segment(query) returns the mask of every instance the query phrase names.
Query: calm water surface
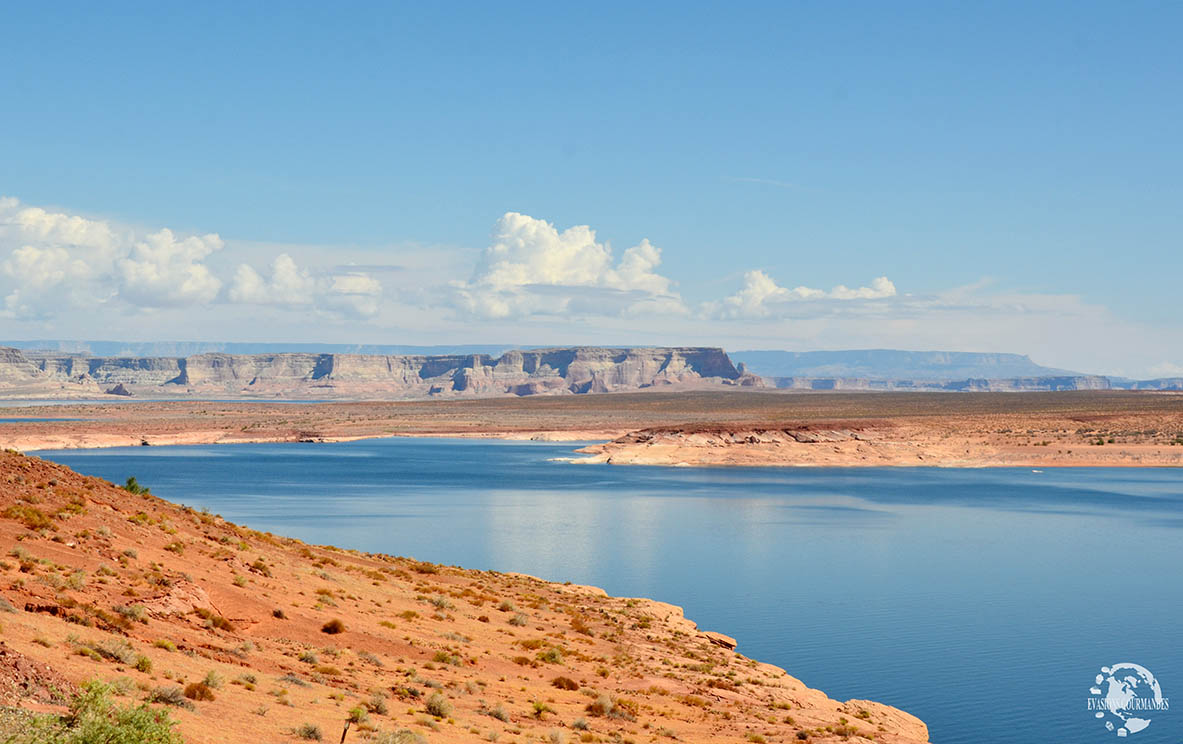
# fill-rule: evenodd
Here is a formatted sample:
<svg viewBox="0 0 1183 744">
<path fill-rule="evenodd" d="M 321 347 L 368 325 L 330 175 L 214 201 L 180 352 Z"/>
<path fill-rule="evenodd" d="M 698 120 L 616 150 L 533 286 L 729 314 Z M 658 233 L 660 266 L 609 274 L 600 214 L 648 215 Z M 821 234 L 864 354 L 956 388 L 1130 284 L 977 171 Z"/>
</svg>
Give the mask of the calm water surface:
<svg viewBox="0 0 1183 744">
<path fill-rule="evenodd" d="M 83 472 L 122 482 L 131 475 L 166 499 L 209 509 L 239 523 L 313 542 L 598 585 L 615 595 L 648 596 L 681 605 L 700 626 L 736 636 L 743 654 L 773 663 L 837 699 L 868 698 L 902 707 L 928 722 L 934 743 L 1116 741 L 1086 709 L 1088 690 L 1101 666 L 1129 660 L 1148 668 L 1183 709 L 1183 471 L 1164 469 L 989 469 L 705 469 L 571 465 L 547 459 L 569 455 L 573 445 L 460 440 L 388 439 L 334 444 L 257 444 L 39 452 Z M 1144 743 L 1183 743 L 1183 710 L 1155 714 L 1151 727 L 1129 738 Z"/>
</svg>

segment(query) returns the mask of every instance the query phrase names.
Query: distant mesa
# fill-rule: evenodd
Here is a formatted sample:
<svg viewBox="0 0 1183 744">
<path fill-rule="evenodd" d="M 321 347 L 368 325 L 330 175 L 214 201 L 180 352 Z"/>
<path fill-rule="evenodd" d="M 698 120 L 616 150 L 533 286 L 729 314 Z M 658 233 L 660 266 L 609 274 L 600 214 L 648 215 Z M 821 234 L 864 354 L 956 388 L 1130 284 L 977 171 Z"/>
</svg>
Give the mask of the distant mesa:
<svg viewBox="0 0 1183 744">
<path fill-rule="evenodd" d="M 1020 354 L 872 349 L 859 350 L 795 352 L 770 350 L 737 351 L 729 354 L 737 365 L 762 378 L 766 387 L 790 390 L 837 391 L 1025 392 L 1123 389 L 1130 390 L 1183 390 L 1183 378 L 1138 381 L 1087 374 L 1043 366 Z"/>
<path fill-rule="evenodd" d="M 724 386 L 761 386 L 762 379 L 739 372 L 722 349 L 698 347 L 640 348 L 573 347 L 508 351 L 498 356 L 481 353 L 434 355 L 395 355 L 307 353 L 232 354 L 213 352 L 181 357 L 97 357 L 74 352 L 22 350 L 0 347 L 0 395 L 81 396 L 97 393 L 162 397 L 239 396 L 257 398 L 351 398 L 396 399 L 583 394 L 652 389 L 688 389 Z"/>
<path fill-rule="evenodd" d="M 568 347 L 513 349 L 497 354 L 475 351 L 441 354 L 373 354 L 291 351 L 245 354 L 212 351 L 182 356 L 95 356 L 79 351 L 22 349 L 0 346 L 0 397 L 76 398 L 106 395 L 162 398 L 235 397 L 258 399 L 358 399 L 391 400 L 476 397 L 576 395 L 633 391 L 732 388 L 798 391 L 914 391 L 1005 392 L 1127 389 L 1136 390 L 1183 390 L 1183 377 L 1138 381 L 1083 374 L 1041 366 L 1024 355 L 880 350 L 821 352 L 743 351 L 730 354 L 713 347 Z"/>
<path fill-rule="evenodd" d="M 1025 355 L 1005 353 L 991 353 L 871 349 L 857 350 L 794 352 L 786 351 L 740 351 L 729 354 L 734 361 L 765 377 L 894 380 L 951 381 L 955 380 L 1064 377 L 1083 376 L 1076 372 L 1039 365 Z"/>
</svg>

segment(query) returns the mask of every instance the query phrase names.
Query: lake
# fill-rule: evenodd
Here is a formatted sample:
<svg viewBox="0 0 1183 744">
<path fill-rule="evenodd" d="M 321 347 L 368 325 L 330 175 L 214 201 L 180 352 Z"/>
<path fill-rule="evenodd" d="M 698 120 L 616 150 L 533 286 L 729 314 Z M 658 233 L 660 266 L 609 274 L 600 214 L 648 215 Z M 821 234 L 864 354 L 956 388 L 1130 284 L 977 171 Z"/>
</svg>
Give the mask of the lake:
<svg viewBox="0 0 1183 744">
<path fill-rule="evenodd" d="M 259 444 L 72 450 L 35 453 L 119 484 L 132 475 L 160 497 L 216 512 L 235 522 L 313 542 L 601 586 L 613 595 L 650 597 L 680 605 L 701 627 L 737 637 L 743 654 L 772 663 L 837 699 L 866 698 L 901 707 L 928 722 L 934 743 L 1115 741 L 1086 708 L 1089 688 L 1103 665 L 1134 661 L 1154 673 L 1168 698 L 1183 691 L 1183 469 L 711 469 L 573 465 L 554 461 L 579 445 L 485 440 L 382 439 L 333 444 Z M 1150 727 L 1134 735 L 1138 742 L 1179 744 L 1183 737 L 1183 712 L 1156 712 Z"/>
</svg>

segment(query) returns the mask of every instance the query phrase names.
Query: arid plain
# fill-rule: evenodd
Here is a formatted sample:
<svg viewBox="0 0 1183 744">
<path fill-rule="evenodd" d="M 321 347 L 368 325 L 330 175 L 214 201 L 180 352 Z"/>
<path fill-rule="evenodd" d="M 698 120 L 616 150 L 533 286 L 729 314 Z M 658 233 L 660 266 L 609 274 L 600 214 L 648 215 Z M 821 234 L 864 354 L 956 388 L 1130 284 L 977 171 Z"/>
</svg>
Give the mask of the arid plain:
<svg viewBox="0 0 1183 744">
<path fill-rule="evenodd" d="M 1012 393 L 794 393 L 747 390 L 714 390 L 402 402 L 259 403 L 200 401 L 71 404 L 12 409 L 12 417 L 75 419 L 8 423 L 0 429 L 0 444 L 22 451 L 59 448 L 279 441 L 317 442 L 393 436 L 454 436 L 592 442 L 572 460 L 621 464 L 796 466 L 1183 466 L 1183 393 L 1104 391 Z"/>
</svg>

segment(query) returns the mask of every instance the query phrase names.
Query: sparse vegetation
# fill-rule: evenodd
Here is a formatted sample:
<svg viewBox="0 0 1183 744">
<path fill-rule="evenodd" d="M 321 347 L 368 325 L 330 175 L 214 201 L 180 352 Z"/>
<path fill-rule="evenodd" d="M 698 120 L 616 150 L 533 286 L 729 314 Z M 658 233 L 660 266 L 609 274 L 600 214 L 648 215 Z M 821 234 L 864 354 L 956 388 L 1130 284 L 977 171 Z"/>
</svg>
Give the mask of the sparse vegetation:
<svg viewBox="0 0 1183 744">
<path fill-rule="evenodd" d="M 330 635 L 343 633 L 346 629 L 344 623 L 339 619 L 334 618 L 323 625 L 321 629 L 322 632 Z"/>
<path fill-rule="evenodd" d="M 429 697 L 425 704 L 425 709 L 428 714 L 437 718 L 445 718 L 451 715 L 452 711 L 452 705 L 450 701 L 440 693 L 436 692 Z"/>
<path fill-rule="evenodd" d="M 68 714 L 64 716 L 46 715 L 34 715 L 17 731 L 10 734 L 4 744 L 182 744 L 181 736 L 174 730 L 174 723 L 165 711 L 144 706 L 119 706 L 111 701 L 113 686 L 97 682 L 83 684 L 81 691 L 71 701 Z"/>
</svg>

